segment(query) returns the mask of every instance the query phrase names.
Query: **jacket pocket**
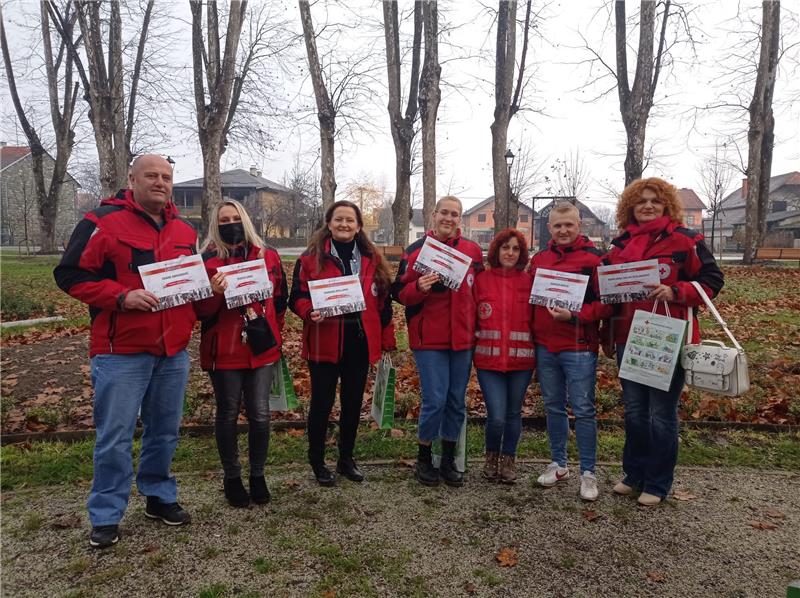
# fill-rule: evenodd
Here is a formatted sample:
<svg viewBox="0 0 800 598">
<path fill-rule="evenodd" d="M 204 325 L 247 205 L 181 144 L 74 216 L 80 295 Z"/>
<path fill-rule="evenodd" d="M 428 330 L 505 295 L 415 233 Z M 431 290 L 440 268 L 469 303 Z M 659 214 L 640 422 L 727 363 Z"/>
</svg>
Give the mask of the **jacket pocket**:
<svg viewBox="0 0 800 598">
<path fill-rule="evenodd" d="M 128 269 L 132 272 L 138 272 L 138 268 L 141 266 L 155 263 L 155 252 L 152 241 L 145 238 L 120 235 L 119 240 L 129 253 Z"/>
</svg>

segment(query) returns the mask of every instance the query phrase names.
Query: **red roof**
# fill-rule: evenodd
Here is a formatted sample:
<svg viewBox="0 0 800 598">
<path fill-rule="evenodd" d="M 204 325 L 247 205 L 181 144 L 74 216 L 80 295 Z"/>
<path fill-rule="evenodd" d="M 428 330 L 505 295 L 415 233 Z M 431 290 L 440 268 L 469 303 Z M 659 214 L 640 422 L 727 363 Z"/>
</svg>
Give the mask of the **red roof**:
<svg viewBox="0 0 800 598">
<path fill-rule="evenodd" d="M 706 207 L 695 192 L 694 190 L 687 188 L 681 188 L 679 191 L 679 195 L 685 209 L 690 210 L 705 210 Z"/>
<path fill-rule="evenodd" d="M 8 166 L 30 153 L 30 148 L 27 146 L 2 146 L 0 149 L 0 169 L 4 169 Z"/>
</svg>

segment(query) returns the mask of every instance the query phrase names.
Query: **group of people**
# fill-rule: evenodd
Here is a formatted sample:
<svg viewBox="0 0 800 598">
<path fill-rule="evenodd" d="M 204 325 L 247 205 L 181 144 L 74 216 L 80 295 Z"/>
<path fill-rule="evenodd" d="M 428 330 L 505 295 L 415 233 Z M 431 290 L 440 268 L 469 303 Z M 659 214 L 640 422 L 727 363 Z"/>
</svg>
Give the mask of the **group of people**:
<svg viewBox="0 0 800 598">
<path fill-rule="evenodd" d="M 319 485 L 334 486 L 338 474 L 358 483 L 365 479 L 353 457 L 369 366 L 396 348 L 391 300 L 404 305 L 409 341 L 422 386 L 415 478 L 424 485 L 464 485 L 463 472 L 456 465 L 456 446 L 465 424 L 465 394 L 473 363 L 487 408 L 485 478 L 513 484 L 523 400 L 535 370 L 544 400 L 552 461 L 537 480 L 548 487 L 567 480 L 568 405 L 574 417 L 583 500 L 595 500 L 599 494 L 595 475 L 596 431 L 594 392 L 598 349 L 621 357 L 635 309 L 667 309 L 673 317 L 686 317 L 688 307 L 702 304 L 691 282 L 698 281 L 712 297 L 722 288 L 723 276 L 699 234 L 682 225 L 682 209 L 675 187 L 656 177 L 637 181 L 624 190 L 616 213 L 621 233 L 605 256 L 580 231 L 579 211 L 570 203 L 554 205 L 547 224 L 553 238 L 546 249 L 529 258 L 525 236 L 515 229 L 504 229 L 490 244 L 486 269 L 480 246 L 460 234 L 462 203 L 451 195 L 436 203 L 432 230 L 405 250 L 394 282 L 380 254 L 364 232 L 360 208 L 348 201 L 333 202 L 295 267 L 290 293 L 277 251 L 263 243 L 241 203 L 227 198 L 213 209 L 202 255 L 214 296 L 154 312 L 158 297 L 143 289 L 137 267 L 195 253 L 198 239 L 192 226 L 180 218 L 171 200 L 172 166 L 158 155 L 140 155 L 130 167 L 129 188 L 102 202 L 78 224 L 54 276 L 60 288 L 89 305 L 92 320 L 90 350 L 96 432 L 93 481 L 88 503 L 93 548 L 116 544 L 133 477 L 132 440 L 138 418 L 144 428 L 136 484 L 146 501 L 145 516 L 176 526 L 191 521 L 177 501 L 177 484 L 169 469 L 177 443 L 189 362 L 186 349 L 196 317 L 201 321 L 200 362 L 211 378 L 216 401 L 215 436 L 224 473 L 223 492 L 230 506 L 243 507 L 271 500 L 263 472 L 269 446 L 269 393 L 281 354 L 281 336 L 287 307 L 303 321 L 302 357 L 307 361 L 312 385 L 307 424 L 309 462 Z M 619 495 L 638 493 L 642 505 L 656 505 L 670 492 L 678 445 L 677 409 L 684 375 L 678 366 L 668 392 L 622 379 L 626 437 L 623 461 L 624 478 L 612 489 Z M 661 281 L 645 300 L 611 306 L 599 301 L 595 269 L 602 263 L 617 264 L 653 258 L 663 264 Z M 538 268 L 590 275 L 591 279 L 580 311 L 530 305 L 531 284 Z M 224 296 L 228 283 L 221 266 L 263 259 L 272 285 L 271 297 L 229 309 Z M 312 303 L 309 282 L 350 275 L 358 276 L 364 299 L 363 311 L 325 317 Z M 413 266 L 429 236 L 465 255 L 471 261 L 460 287 L 444 286 L 435 272 Z M 341 403 L 336 473 L 325 462 L 326 435 L 338 385 Z M 238 451 L 237 421 L 242 403 L 248 420 L 249 478 L 245 488 Z M 432 444 L 441 440 L 441 461 L 434 467 Z"/>
</svg>

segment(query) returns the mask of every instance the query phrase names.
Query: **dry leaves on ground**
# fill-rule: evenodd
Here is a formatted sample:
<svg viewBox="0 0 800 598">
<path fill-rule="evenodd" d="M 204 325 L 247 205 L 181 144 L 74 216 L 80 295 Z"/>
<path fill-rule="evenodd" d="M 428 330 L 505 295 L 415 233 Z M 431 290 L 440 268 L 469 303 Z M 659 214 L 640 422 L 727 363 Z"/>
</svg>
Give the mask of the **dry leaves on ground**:
<svg viewBox="0 0 800 598">
<path fill-rule="evenodd" d="M 775 523 L 753 520 L 748 522 L 748 524 L 755 529 L 762 530 L 774 530 L 778 527 Z"/>
<path fill-rule="evenodd" d="M 500 567 L 515 567 L 518 563 L 518 557 L 517 553 L 515 549 L 509 547 L 505 547 L 500 550 L 495 556 L 495 558 L 498 563 Z"/>
<path fill-rule="evenodd" d="M 582 515 L 587 521 L 591 522 L 596 520 L 602 516 L 602 515 L 593 510 L 587 509 L 582 511 Z"/>
<path fill-rule="evenodd" d="M 682 501 L 686 501 L 693 500 L 697 498 L 697 496 L 687 491 L 679 490 L 674 491 L 673 496 L 676 500 Z"/>
<path fill-rule="evenodd" d="M 646 574 L 647 581 L 658 583 L 663 583 L 666 581 L 666 577 L 663 572 L 657 571 L 651 571 Z"/>
</svg>

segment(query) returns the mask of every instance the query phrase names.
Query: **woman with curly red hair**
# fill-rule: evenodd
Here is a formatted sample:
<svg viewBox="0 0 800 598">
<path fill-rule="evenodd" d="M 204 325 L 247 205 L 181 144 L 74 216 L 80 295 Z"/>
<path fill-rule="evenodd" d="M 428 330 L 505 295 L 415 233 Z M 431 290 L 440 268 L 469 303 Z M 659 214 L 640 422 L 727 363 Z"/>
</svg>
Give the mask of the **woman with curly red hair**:
<svg viewBox="0 0 800 598">
<path fill-rule="evenodd" d="M 504 229 L 494 238 L 489 247 L 488 260 L 490 268 L 476 276 L 474 294 L 477 307 L 477 342 L 473 358 L 487 411 L 487 420 L 485 430 L 486 456 L 483 474 L 488 480 L 515 483 L 515 457 L 522 427 L 521 418 L 522 403 L 535 365 L 534 348 L 530 326 L 532 308 L 528 301 L 533 278 L 525 270 L 528 259 L 528 250 L 524 235 L 515 229 Z"/>
<path fill-rule="evenodd" d="M 616 348 L 618 363 L 623 353 L 634 313 L 637 309 L 651 311 L 656 303 L 657 312 L 677 318 L 687 319 L 688 308 L 704 304 L 691 282 L 698 282 L 709 297 L 717 296 L 724 283 L 723 275 L 699 233 L 684 226 L 682 222 L 682 204 L 676 188 L 662 179 L 653 177 L 632 182 L 622 193 L 617 210 L 617 222 L 622 234 L 612 241 L 612 249 L 604 260 L 608 265 L 654 259 L 659 262 L 660 284 L 654 285 L 646 300 L 616 304 L 609 331 L 615 347 L 606 345 L 608 355 Z M 669 390 L 665 391 L 621 378 L 625 420 L 625 444 L 623 454 L 624 478 L 613 489 L 616 494 L 627 495 L 641 490 L 638 501 L 643 506 L 657 506 L 668 494 L 672 485 L 678 450 L 678 405 L 685 378 L 684 370 L 677 364 Z M 694 337 L 686 342 L 699 342 L 698 325 L 694 320 Z"/>
</svg>

